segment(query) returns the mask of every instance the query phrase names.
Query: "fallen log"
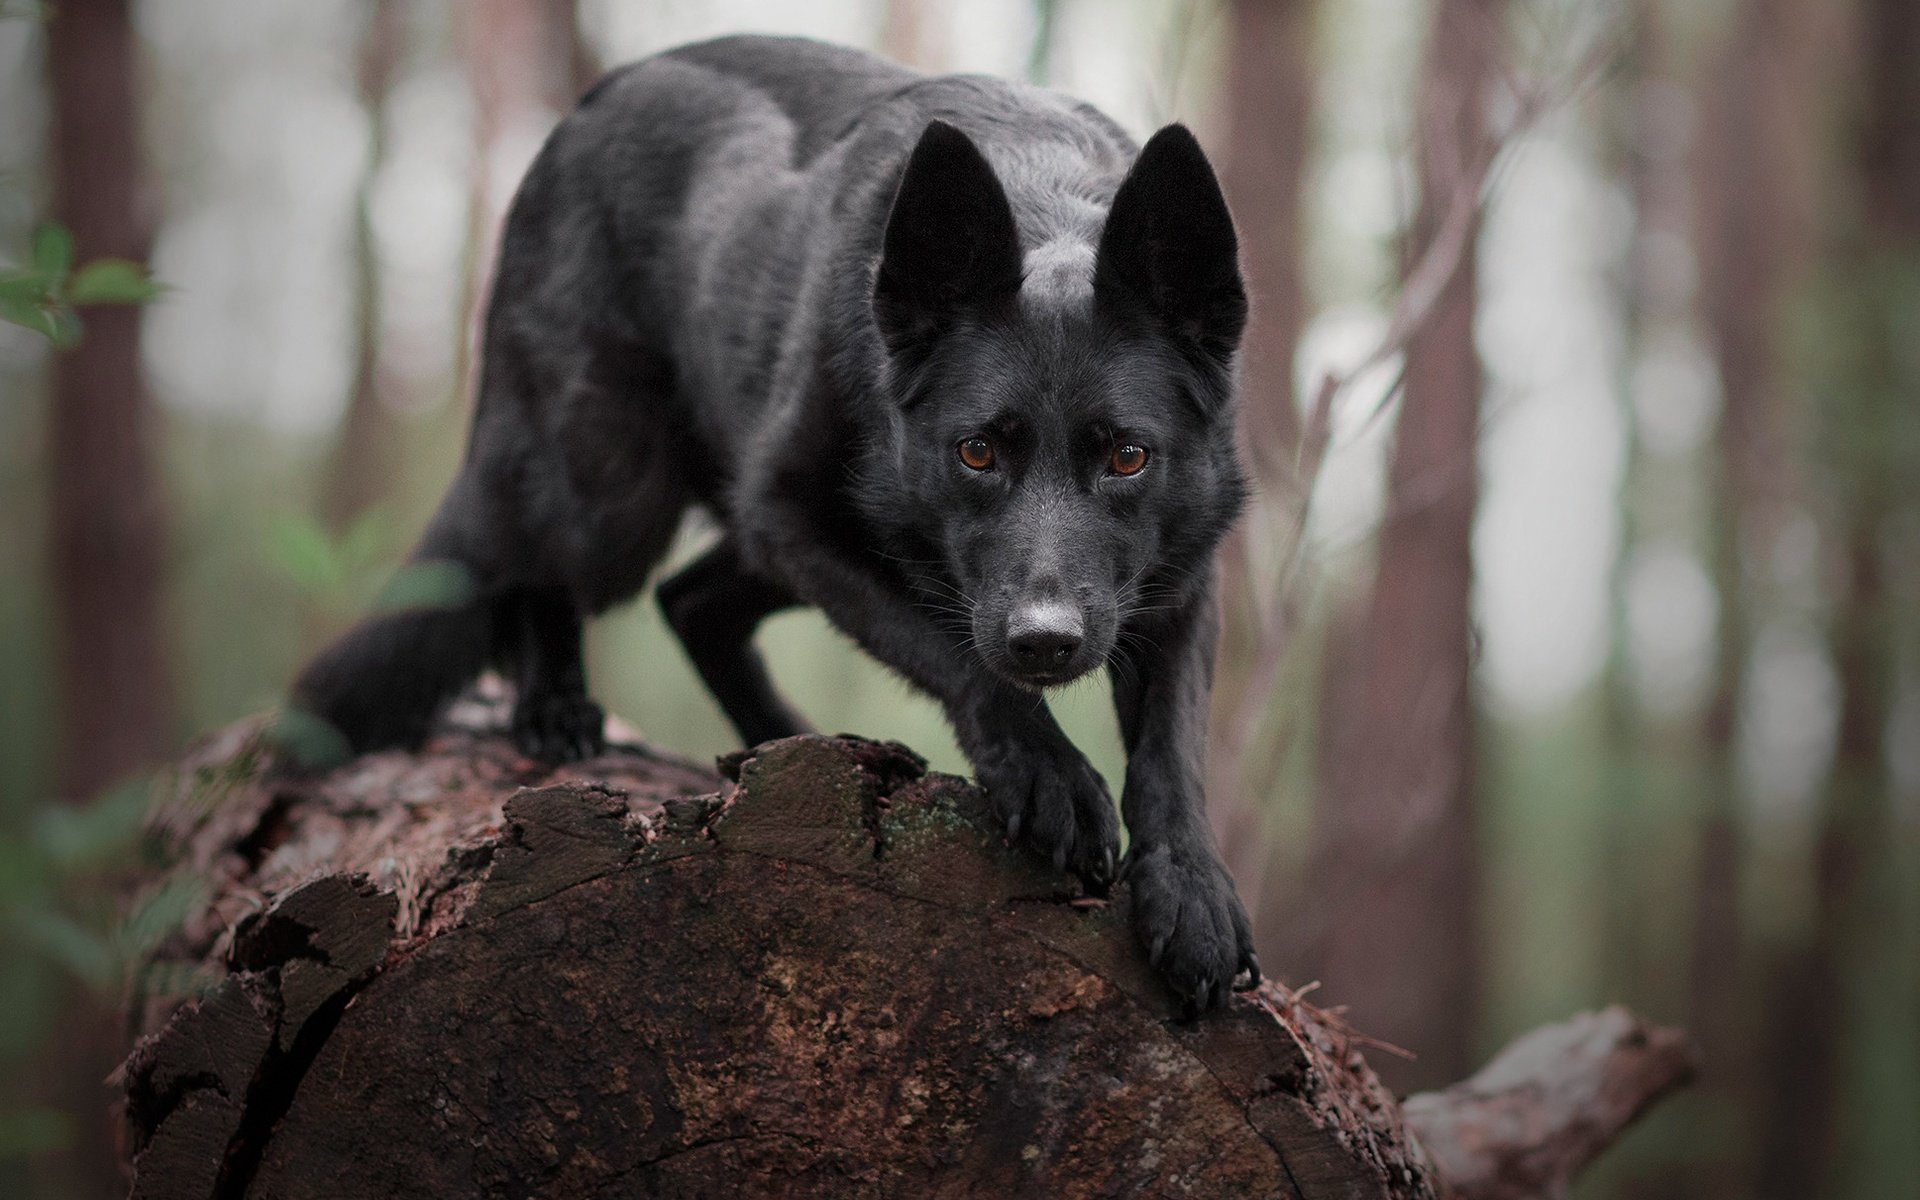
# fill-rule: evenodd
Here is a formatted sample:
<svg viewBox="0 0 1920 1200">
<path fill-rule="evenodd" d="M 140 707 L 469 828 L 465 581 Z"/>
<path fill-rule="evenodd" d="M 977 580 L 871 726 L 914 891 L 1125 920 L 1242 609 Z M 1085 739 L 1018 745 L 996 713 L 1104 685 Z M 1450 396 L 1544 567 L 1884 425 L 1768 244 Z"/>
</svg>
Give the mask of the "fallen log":
<svg viewBox="0 0 1920 1200">
<path fill-rule="evenodd" d="M 1129 931 L 1125 886 L 1108 902 L 1085 899 L 1045 864 L 1005 846 L 970 783 L 933 772 L 905 748 L 848 738 L 790 738 L 726 760 L 717 773 L 619 738 L 604 757 L 555 771 L 521 759 L 473 713 L 418 754 L 381 753 L 311 779 L 271 771 L 258 723 L 226 730 L 182 767 L 157 824 L 183 876 L 204 882 L 205 895 L 149 979 L 195 971 L 210 985 L 194 1000 L 160 992 L 135 1001 L 136 1046 L 124 1066 L 126 1148 L 135 1196 L 1046 1196 L 1499 1197 L 1548 1193 L 1691 1069 L 1685 1040 L 1611 1011 L 1566 1054 L 1515 1050 L 1460 1087 L 1397 1104 L 1365 1064 L 1362 1036 L 1275 984 L 1191 1024 L 1145 965 Z M 1554 1103 L 1515 1101 L 1531 1085 Z"/>
</svg>

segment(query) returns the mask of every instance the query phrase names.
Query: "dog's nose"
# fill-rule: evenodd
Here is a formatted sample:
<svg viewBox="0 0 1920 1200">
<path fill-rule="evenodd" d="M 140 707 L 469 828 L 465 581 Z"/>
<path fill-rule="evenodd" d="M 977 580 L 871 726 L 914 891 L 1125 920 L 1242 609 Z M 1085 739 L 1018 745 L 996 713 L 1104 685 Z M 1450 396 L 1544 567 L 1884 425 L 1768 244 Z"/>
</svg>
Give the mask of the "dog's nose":
<svg viewBox="0 0 1920 1200">
<path fill-rule="evenodd" d="M 1074 607 L 1058 602 L 1044 602 L 1017 608 L 1010 618 L 1007 645 L 1020 670 L 1041 674 L 1056 672 L 1066 667 L 1080 647 L 1085 631 L 1080 613 Z"/>
</svg>

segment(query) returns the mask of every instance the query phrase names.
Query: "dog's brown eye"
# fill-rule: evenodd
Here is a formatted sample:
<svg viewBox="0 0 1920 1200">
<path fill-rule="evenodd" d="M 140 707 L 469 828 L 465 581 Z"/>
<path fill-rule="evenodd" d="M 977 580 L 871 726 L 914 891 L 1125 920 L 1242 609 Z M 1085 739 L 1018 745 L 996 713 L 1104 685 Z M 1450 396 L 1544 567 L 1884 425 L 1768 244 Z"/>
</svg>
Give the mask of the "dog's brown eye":
<svg viewBox="0 0 1920 1200">
<path fill-rule="evenodd" d="M 1132 476 L 1141 471 L 1147 463 L 1149 456 L 1147 449 L 1138 445 L 1129 443 L 1116 446 L 1111 455 L 1109 466 L 1112 473 L 1119 476 Z"/>
<path fill-rule="evenodd" d="M 985 471 L 993 465 L 995 457 L 993 444 L 986 437 L 974 436 L 962 440 L 958 445 L 959 456 L 965 465 L 974 471 Z"/>
</svg>

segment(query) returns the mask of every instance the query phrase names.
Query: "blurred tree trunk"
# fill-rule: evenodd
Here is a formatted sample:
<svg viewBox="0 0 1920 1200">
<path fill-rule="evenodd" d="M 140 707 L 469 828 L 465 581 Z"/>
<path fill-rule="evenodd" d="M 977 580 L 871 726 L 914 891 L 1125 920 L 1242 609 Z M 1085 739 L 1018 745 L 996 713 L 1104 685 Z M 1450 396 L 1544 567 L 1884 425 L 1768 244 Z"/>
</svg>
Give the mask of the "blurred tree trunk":
<svg viewBox="0 0 1920 1200">
<path fill-rule="evenodd" d="M 1229 6 L 1222 181 L 1240 233 L 1242 265 L 1253 306 L 1241 353 L 1240 430 L 1244 452 L 1262 496 L 1263 511 L 1294 511 L 1306 501 L 1293 472 L 1301 434 L 1292 378 L 1293 358 L 1307 317 L 1301 259 L 1306 162 L 1312 135 L 1313 81 L 1311 49 L 1316 5 L 1310 0 L 1234 0 Z M 1277 773 L 1269 761 L 1256 761 L 1256 747 L 1244 732 L 1257 727 L 1257 720 L 1239 710 L 1272 692 L 1250 686 L 1261 661 L 1262 618 L 1254 572 L 1278 569 L 1253 553 L 1256 523 L 1252 517 L 1234 529 L 1223 556 L 1225 611 L 1214 704 L 1215 728 L 1224 731 L 1214 742 L 1208 792 L 1209 812 L 1226 861 L 1258 926 L 1264 924 L 1261 902 L 1268 855 L 1261 814 Z"/>
<path fill-rule="evenodd" d="M 1301 257 L 1303 185 L 1311 133 L 1313 86 L 1311 58 L 1315 5 L 1311 0 L 1232 0 L 1228 7 L 1226 106 L 1227 141 L 1222 168 L 1223 183 L 1240 228 L 1243 265 L 1253 308 L 1242 351 L 1241 417 L 1249 458 L 1262 484 L 1288 495 L 1300 431 L 1292 378 L 1294 352 L 1306 318 Z"/>
<path fill-rule="evenodd" d="M 1755 555 L 1766 554 L 1797 484 L 1788 449 L 1788 385 L 1779 324 L 1811 251 L 1811 118 L 1815 38 L 1805 25 L 1806 4 L 1744 0 L 1702 73 L 1700 107 L 1705 127 L 1692 157 L 1685 146 L 1664 146 L 1689 124 L 1672 108 L 1679 86 L 1659 78 L 1659 5 L 1643 0 L 1638 17 L 1648 91 L 1635 104 L 1641 167 L 1635 175 L 1644 230 L 1636 248 L 1636 273 L 1649 282 L 1672 276 L 1658 258 L 1690 233 L 1702 265 L 1698 305 L 1720 383 L 1720 414 L 1708 464 L 1704 528 L 1667 528 L 1672 539 L 1702 536 L 1717 603 L 1711 679 L 1697 717 L 1667 729 L 1666 747 L 1681 739 L 1693 788 L 1693 869 L 1684 964 L 1664 969 L 1636 951 L 1643 1002 L 1683 1006 L 1698 1030 L 1709 1069 L 1692 1115 L 1696 1153 L 1666 1164 L 1641 1186 L 1651 1196 L 1746 1196 L 1753 1186 L 1753 1112 L 1758 1095 L 1755 978 L 1741 906 L 1745 825 L 1740 764 L 1740 717 L 1755 632 L 1764 603 Z M 1692 299 L 1676 286 L 1643 287 L 1637 317 L 1650 329 L 1684 337 Z M 1660 915 L 1626 898 L 1616 902 L 1639 920 L 1618 936 L 1657 946 Z M 1649 776 L 1640 762 L 1625 762 L 1641 791 L 1616 803 L 1666 803 L 1666 795 L 1644 795 Z M 1643 851 L 1627 840 L 1618 864 L 1627 870 Z M 1662 473 L 1696 472 L 1695 462 L 1669 459 Z M 1647 742 L 1642 729 L 1641 756 L 1682 754 Z M 1697 202 L 1689 209 L 1687 165 L 1692 165 Z"/>
<path fill-rule="evenodd" d="M 1317 912 L 1304 971 L 1371 1033 L 1418 1054 L 1417 1062 L 1391 1065 L 1389 1081 L 1404 1088 L 1458 1075 L 1469 1065 L 1478 1014 L 1479 900 L 1470 591 L 1482 372 L 1474 342 L 1476 236 L 1469 241 L 1465 259 L 1408 345 L 1404 396 L 1388 467 L 1387 508 L 1379 536 L 1376 576 L 1336 655 L 1323 708 L 1320 791 L 1311 890 Z M 1486 102 L 1501 65 L 1503 4 L 1499 0 L 1438 0 L 1423 68 L 1416 139 L 1420 199 L 1406 259 L 1416 263 L 1490 136 Z"/>
<path fill-rule="evenodd" d="M 1636 370 L 1661 325 L 1676 319 L 1656 284 L 1660 239 L 1676 231 L 1670 185 L 1675 174 L 1671 156 L 1680 150 L 1662 142 L 1661 95 L 1665 48 L 1658 0 L 1632 0 L 1620 88 L 1612 94 L 1611 135 L 1614 166 L 1624 180 L 1633 209 L 1633 235 L 1623 255 L 1616 290 L 1621 313 L 1622 343 L 1618 381 L 1619 410 L 1625 431 L 1624 460 L 1618 497 L 1620 530 L 1608 580 L 1609 653 L 1601 679 L 1601 729 L 1607 755 L 1601 790 L 1607 876 L 1622 877 L 1640 855 L 1638 840 L 1649 779 L 1647 733 L 1631 671 L 1628 579 L 1645 521 L 1637 500 L 1644 492 L 1651 469 L 1635 407 Z M 1631 888 L 1607 890 L 1601 966 L 1611 995 L 1636 996 L 1644 979 L 1639 897 Z"/>
<path fill-rule="evenodd" d="M 1829 200 L 1830 234 L 1813 375 L 1820 394 L 1818 436 L 1833 569 L 1828 641 L 1839 690 L 1834 754 L 1821 799 L 1813 850 L 1813 914 L 1806 940 L 1778 966 L 1769 1010 L 1777 1029 L 1818 1017 L 1821 1028 L 1775 1058 L 1759 1171 L 1765 1197 L 1877 1193 L 1912 1181 L 1873 1177 L 1873 1162 L 1894 1164 L 1908 1148 L 1912 1131 L 1886 1131 L 1884 1144 L 1844 1119 L 1865 1100 L 1863 1067 L 1891 1030 L 1874 1011 L 1901 976 L 1889 959 L 1911 960 L 1912 947 L 1891 936 L 1897 917 L 1887 852 L 1893 834 L 1886 733 L 1893 703 L 1897 623 L 1888 583 L 1897 504 L 1910 503 L 1920 437 L 1920 366 L 1913 357 L 1915 331 L 1920 328 L 1920 71 L 1920 7 L 1907 0 L 1860 0 L 1849 71 L 1857 98 L 1844 131 L 1852 183 Z M 1871 1104 L 1890 1099 L 1876 1090 Z"/>
<path fill-rule="evenodd" d="M 937 27 L 935 6 L 927 0 L 887 0 L 883 14 L 880 36 L 880 52 L 886 57 L 904 65 L 930 71 L 938 70 L 945 57 L 945 48 Z"/>
<path fill-rule="evenodd" d="M 1738 723 L 1758 609 L 1760 568 L 1749 563 L 1777 537 L 1785 507 L 1800 491 L 1791 457 L 1783 323 L 1792 294 L 1803 281 L 1812 250 L 1812 114 L 1818 111 L 1818 7 L 1799 0 L 1746 0 L 1735 9 L 1730 35 L 1708 74 L 1698 211 L 1703 283 L 1702 303 L 1720 381 L 1721 401 L 1709 504 L 1709 560 L 1718 600 L 1714 674 L 1698 733 L 1704 775 L 1696 840 L 1686 1004 L 1709 1064 L 1706 1120 L 1719 1136 L 1700 1140 L 1704 1150 L 1669 1182 L 1675 1196 L 1744 1195 L 1751 1190 L 1751 1131 L 1740 1126 L 1762 1090 L 1749 1066 L 1757 1057 L 1752 965 L 1740 905 L 1742 826 Z"/>
<path fill-rule="evenodd" d="M 470 161 L 468 223 L 462 268 L 461 325 L 456 350 L 456 394 L 464 404 L 472 395 L 474 351 L 502 221 L 522 170 L 554 123 L 571 108 L 600 69 L 579 28 L 577 0 L 470 0 L 459 12 L 461 49 L 473 103 L 473 153 Z"/>
<path fill-rule="evenodd" d="M 79 800 L 156 759 L 167 747 L 173 719 L 163 615 L 164 498 L 155 455 L 157 416 L 144 384 L 139 355 L 140 308 L 133 306 L 87 308 L 83 345 L 56 356 L 51 420 L 53 580 L 58 643 L 59 735 L 56 777 L 62 797 Z M 62 5 L 47 24 L 52 113 L 54 215 L 71 229 L 79 260 L 110 256 L 145 262 L 151 238 L 150 195 L 143 188 L 134 40 L 124 0 Z"/>
<path fill-rule="evenodd" d="M 1861 1022 L 1863 992 L 1882 971 L 1875 955 L 1912 953 L 1912 945 L 1887 944 L 1874 930 L 1889 918 L 1880 858 L 1888 830 L 1885 731 L 1892 691 L 1891 653 L 1882 641 L 1884 580 L 1880 559 L 1886 495 L 1876 486 L 1861 488 L 1839 530 L 1840 581 L 1829 641 L 1839 681 L 1839 708 L 1834 757 L 1824 789 L 1813 849 L 1814 894 L 1811 927 L 1803 941 L 1774 966 L 1769 999 L 1768 1064 L 1756 1194 L 1769 1200 L 1849 1194 L 1888 1194 L 1848 1186 L 1855 1174 L 1871 1170 L 1876 1154 L 1852 1152 L 1844 1142 L 1861 1134 L 1844 1123 L 1857 1078 L 1846 1062 L 1847 1052 L 1872 1034 Z M 1793 1040 L 1780 1040 L 1789 1027 L 1797 1031 Z M 1818 1020 L 1817 1030 L 1797 1023 Z"/>
<path fill-rule="evenodd" d="M 57 784 L 61 798 L 80 801 L 153 763 L 168 751 L 174 715 L 164 618 L 165 502 L 157 455 L 158 415 L 144 384 L 139 343 L 142 310 L 136 305 L 83 308 L 83 343 L 55 356 L 51 415 L 51 543 L 58 706 Z M 61 4 L 46 22 L 51 121 L 53 215 L 72 233 L 77 262 L 107 256 L 145 262 L 152 238 L 152 193 L 145 188 L 135 39 L 124 0 Z M 72 981 L 34 1073 L 41 1099 L 73 1117 L 72 1140 L 35 1163 L 35 1179 L 48 1195 L 110 1195 L 122 1190 L 103 1080 L 114 1062 L 115 1024 L 91 994 Z"/>
<path fill-rule="evenodd" d="M 343 532 L 384 495 L 393 464 L 395 431 L 388 391 L 391 384 L 381 371 L 382 315 L 379 255 L 371 214 L 373 189 L 385 164 L 388 139 L 388 98 L 407 49 L 406 26 L 409 5 L 403 0 L 375 0 L 360 46 L 356 88 L 369 125 L 368 150 L 355 195 L 353 240 L 354 246 L 355 363 L 351 390 L 321 499 L 321 518 L 335 535 Z"/>
</svg>

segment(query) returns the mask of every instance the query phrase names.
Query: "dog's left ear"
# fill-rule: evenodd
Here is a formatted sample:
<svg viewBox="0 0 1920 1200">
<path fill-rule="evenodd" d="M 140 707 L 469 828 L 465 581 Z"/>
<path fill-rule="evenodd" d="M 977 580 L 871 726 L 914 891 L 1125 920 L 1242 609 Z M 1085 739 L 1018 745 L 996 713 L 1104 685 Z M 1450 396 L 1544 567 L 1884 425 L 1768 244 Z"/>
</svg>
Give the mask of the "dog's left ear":
<svg viewBox="0 0 1920 1200">
<path fill-rule="evenodd" d="M 1174 124 L 1162 128 L 1146 143 L 1115 195 L 1099 244 L 1095 289 L 1104 296 L 1141 302 L 1175 334 L 1210 355 L 1224 360 L 1236 350 L 1249 310 L 1237 259 L 1237 238 L 1219 182 L 1196 139 L 1184 125 Z"/>
</svg>

